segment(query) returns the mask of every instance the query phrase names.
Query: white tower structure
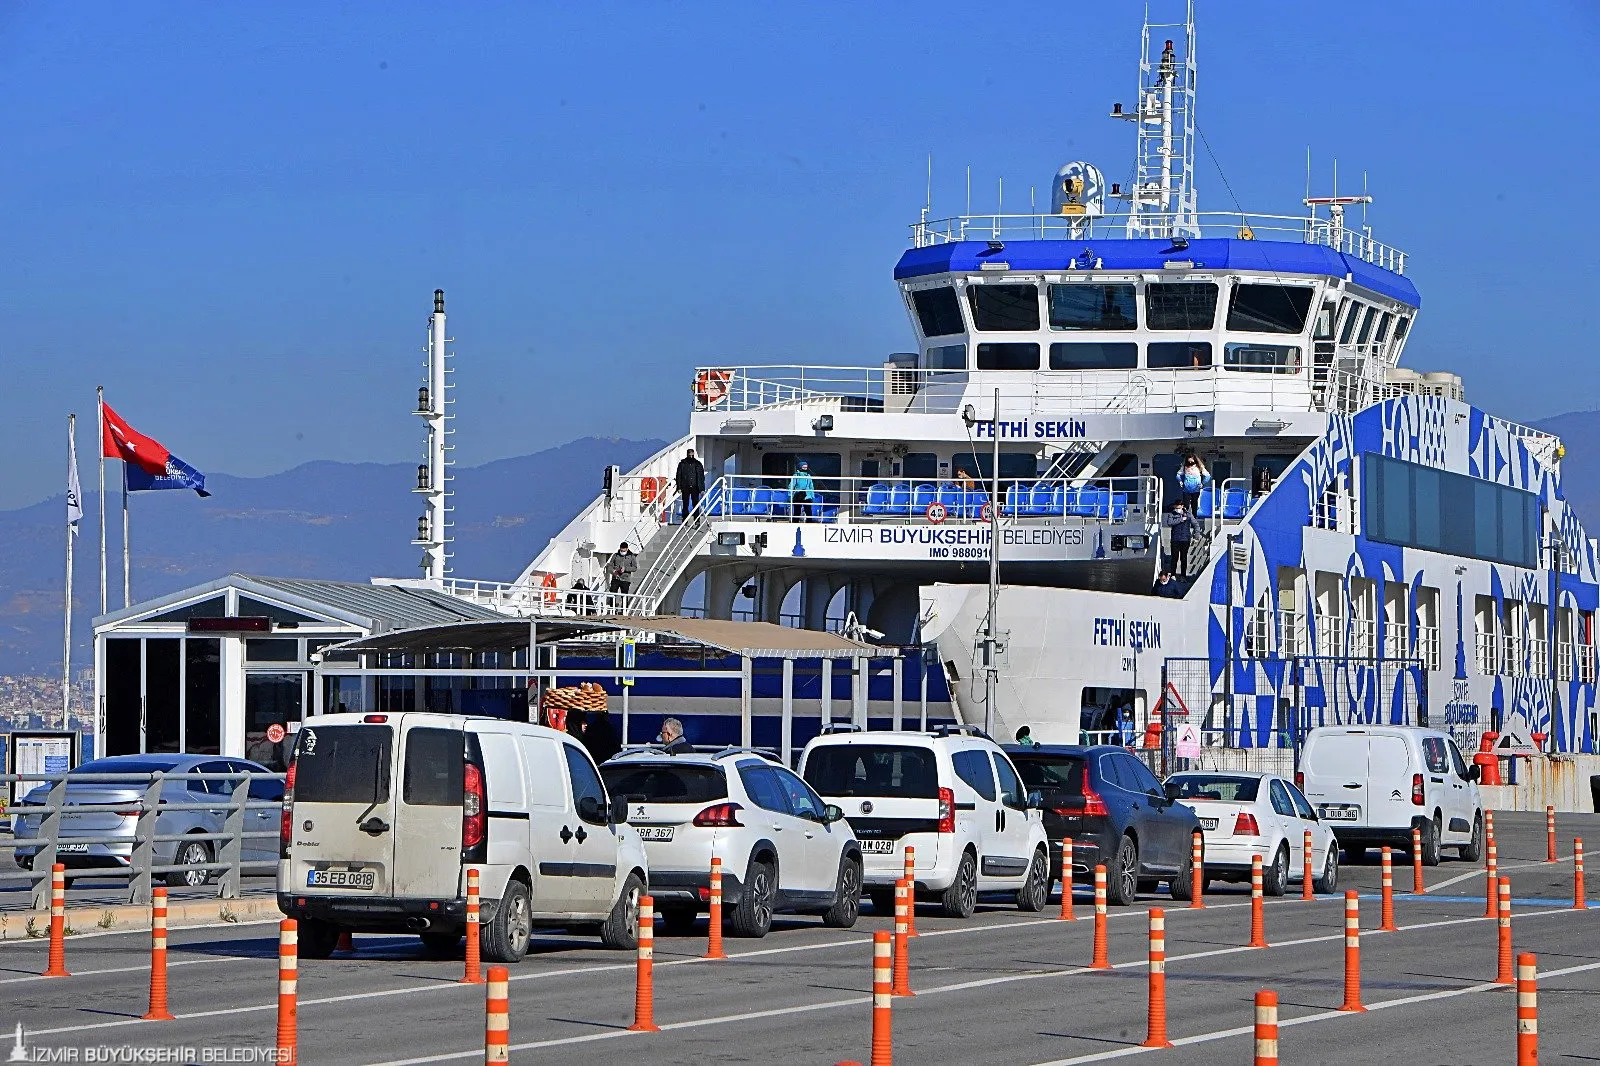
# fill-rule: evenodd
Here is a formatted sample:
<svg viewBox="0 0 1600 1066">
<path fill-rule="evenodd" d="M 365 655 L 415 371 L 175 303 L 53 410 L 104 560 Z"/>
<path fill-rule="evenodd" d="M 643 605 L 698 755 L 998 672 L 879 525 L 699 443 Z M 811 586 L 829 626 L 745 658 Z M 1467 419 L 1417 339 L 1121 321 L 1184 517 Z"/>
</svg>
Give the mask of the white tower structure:
<svg viewBox="0 0 1600 1066">
<path fill-rule="evenodd" d="M 450 459 L 451 414 L 449 353 L 443 290 L 435 290 L 433 311 L 429 318 L 424 385 L 418 390 L 418 403 L 415 412 L 426 424 L 426 461 L 418 466 L 415 492 L 422 497 L 426 507 L 418 520 L 415 543 L 425 549 L 420 564 L 426 582 L 442 585 L 449 571 Z"/>
<path fill-rule="evenodd" d="M 1148 2 L 1141 40 L 1140 83 L 1135 105 L 1131 113 L 1116 103 L 1111 117 L 1134 121 L 1137 131 L 1136 174 L 1131 188 L 1119 194 L 1129 201 L 1127 232 L 1130 238 L 1200 237 L 1194 182 L 1196 71 L 1194 1 L 1185 0 L 1186 15 L 1183 23 L 1152 23 Z"/>
</svg>

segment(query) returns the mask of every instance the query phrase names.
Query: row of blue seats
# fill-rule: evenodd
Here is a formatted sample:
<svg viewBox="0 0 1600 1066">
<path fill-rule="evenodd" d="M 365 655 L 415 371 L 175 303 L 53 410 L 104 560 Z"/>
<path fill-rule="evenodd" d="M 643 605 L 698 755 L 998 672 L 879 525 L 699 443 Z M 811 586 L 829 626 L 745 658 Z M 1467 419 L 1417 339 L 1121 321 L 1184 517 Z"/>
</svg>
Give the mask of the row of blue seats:
<svg viewBox="0 0 1600 1066">
<path fill-rule="evenodd" d="M 793 504 L 788 492 L 780 487 L 764 486 L 734 486 L 723 493 L 717 486 L 709 493 L 704 506 L 709 516 L 720 517 L 725 513 L 731 516 L 749 517 L 800 518 L 816 521 L 834 521 L 838 513 L 838 505 L 825 493 L 818 492 L 810 503 Z"/>
<path fill-rule="evenodd" d="M 1201 491 L 1196 512 L 1198 518 L 1211 518 L 1219 515 L 1225 520 L 1233 520 L 1242 519 L 1249 505 L 1249 493 L 1244 487 L 1223 489 L 1212 484 Z"/>
<path fill-rule="evenodd" d="M 1064 516 L 1123 520 L 1128 512 L 1129 494 L 1094 485 L 1074 487 L 1057 482 L 1022 483 L 1007 487 L 1003 498 L 1002 513 L 1008 515 L 1035 516 Z M 920 516 L 935 502 L 942 504 L 953 518 L 978 518 L 990 498 L 989 493 L 978 489 L 964 490 L 954 483 L 924 483 L 913 486 L 900 482 L 895 484 L 877 483 L 869 486 L 861 513 L 866 516 Z"/>
</svg>

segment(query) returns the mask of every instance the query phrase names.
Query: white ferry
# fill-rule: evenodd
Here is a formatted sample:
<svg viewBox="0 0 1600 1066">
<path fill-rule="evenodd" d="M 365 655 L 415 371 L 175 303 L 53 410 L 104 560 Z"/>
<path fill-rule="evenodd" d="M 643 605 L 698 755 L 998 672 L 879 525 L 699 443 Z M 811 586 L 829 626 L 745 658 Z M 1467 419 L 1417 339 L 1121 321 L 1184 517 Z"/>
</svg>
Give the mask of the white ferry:
<svg viewBox="0 0 1600 1066">
<path fill-rule="evenodd" d="M 876 366 L 705 366 L 695 369 L 688 433 L 633 470 L 608 470 L 605 489 L 510 583 L 446 581 L 446 590 L 510 613 L 700 614 L 849 629 L 887 644 L 937 648 L 934 703 L 1008 738 L 1024 724 L 1039 738 L 1073 740 L 1120 734 L 1169 738 L 1183 722 L 1220 748 L 1289 748 L 1319 723 L 1410 722 L 1446 726 L 1470 754 L 1487 728 L 1538 738 L 1548 750 L 1595 752 L 1596 548 L 1562 494 L 1559 440 L 1472 406 L 1457 375 L 1401 367 L 1421 304 L 1405 255 L 1353 220 L 1368 196 L 1307 197 L 1302 214 L 1200 213 L 1195 190 L 1196 68 L 1192 1 L 1174 23 L 1145 23 L 1137 95 L 1110 113 L 1131 126 L 1137 152 L 1132 184 L 1108 183 L 1091 163 L 1069 161 L 1053 178 L 1050 214 L 937 217 L 926 206 L 894 271 L 917 349 Z M 706 466 L 705 494 L 685 508 L 674 473 L 690 447 Z M 625 541 L 639 553 L 628 591 L 609 591 L 608 564 Z"/>
</svg>

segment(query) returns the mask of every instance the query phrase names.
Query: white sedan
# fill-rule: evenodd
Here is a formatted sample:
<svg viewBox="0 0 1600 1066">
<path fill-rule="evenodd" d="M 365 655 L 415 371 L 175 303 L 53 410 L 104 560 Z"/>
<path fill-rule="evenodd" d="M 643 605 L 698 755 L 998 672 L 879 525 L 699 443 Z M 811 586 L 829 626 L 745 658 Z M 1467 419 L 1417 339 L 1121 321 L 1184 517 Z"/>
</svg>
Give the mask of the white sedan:
<svg viewBox="0 0 1600 1066">
<path fill-rule="evenodd" d="M 1204 871 L 1207 879 L 1249 882 L 1253 856 L 1260 855 L 1264 869 L 1263 892 L 1276 897 L 1284 894 L 1290 881 L 1303 881 L 1305 830 L 1312 833 L 1313 890 L 1322 894 L 1334 891 L 1338 882 L 1339 850 L 1336 838 L 1292 782 L 1273 774 L 1223 771 L 1189 771 L 1171 775 L 1164 786 L 1168 797 L 1191 807 L 1199 818 L 1204 838 Z"/>
</svg>

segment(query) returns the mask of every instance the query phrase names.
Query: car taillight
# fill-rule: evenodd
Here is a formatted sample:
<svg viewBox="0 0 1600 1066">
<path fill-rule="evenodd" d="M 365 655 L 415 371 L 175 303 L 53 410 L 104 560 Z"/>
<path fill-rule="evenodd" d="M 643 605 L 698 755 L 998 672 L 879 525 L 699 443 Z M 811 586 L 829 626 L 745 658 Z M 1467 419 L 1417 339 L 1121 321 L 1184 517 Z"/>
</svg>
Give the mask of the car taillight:
<svg viewBox="0 0 1600 1066">
<path fill-rule="evenodd" d="M 485 840 L 487 815 L 483 771 L 479 766 L 469 762 L 464 767 L 463 817 L 462 822 L 462 847 L 464 851 L 481 845 Z"/>
<path fill-rule="evenodd" d="M 708 828 L 740 828 L 742 824 L 737 817 L 737 812 L 743 808 L 740 804 L 731 802 L 712 805 L 704 809 L 693 819 L 692 824 L 697 827 Z"/>
<path fill-rule="evenodd" d="M 294 787 L 297 763 L 292 761 L 287 769 L 285 777 L 285 788 L 280 816 L 280 858 L 288 858 L 292 838 Z"/>
<path fill-rule="evenodd" d="M 937 832 L 944 834 L 952 834 L 956 831 L 955 822 L 955 805 L 953 789 L 940 787 L 938 791 L 938 819 Z"/>
<path fill-rule="evenodd" d="M 1084 799 L 1083 815 L 1093 817 L 1109 817 L 1109 811 L 1102 796 L 1091 788 L 1085 785 L 1083 793 Z"/>
<path fill-rule="evenodd" d="M 1413 775 L 1412 784 L 1412 802 L 1414 805 L 1421 806 L 1425 804 L 1424 779 L 1422 774 L 1418 773 Z"/>
<path fill-rule="evenodd" d="M 1303 771 L 1296 771 L 1294 775 L 1294 781 L 1297 789 L 1304 790 L 1304 784 L 1305 776 Z"/>
<path fill-rule="evenodd" d="M 1259 827 L 1257 821 L 1251 813 L 1240 811 L 1237 816 L 1233 832 L 1235 836 L 1254 836 L 1259 835 Z"/>
</svg>

